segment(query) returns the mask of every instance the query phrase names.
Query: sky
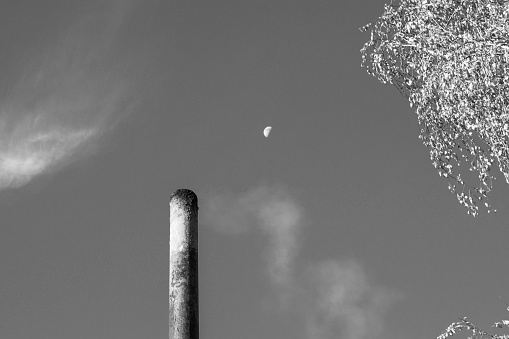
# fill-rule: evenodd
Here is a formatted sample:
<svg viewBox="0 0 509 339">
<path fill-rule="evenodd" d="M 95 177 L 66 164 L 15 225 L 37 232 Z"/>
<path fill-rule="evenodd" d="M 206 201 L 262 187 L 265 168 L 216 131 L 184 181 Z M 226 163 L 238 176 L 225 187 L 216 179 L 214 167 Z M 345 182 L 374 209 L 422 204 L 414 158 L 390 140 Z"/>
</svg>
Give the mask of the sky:
<svg viewBox="0 0 509 339">
<path fill-rule="evenodd" d="M 428 151 L 418 138 L 419 128 L 415 113 L 395 87 L 381 84 L 361 67 L 361 47 L 370 37 L 357 29 L 383 14 L 383 0 L 287 0 L 147 1 L 3 0 L 0 12 L 0 295 L 0 337 L 7 339 L 164 338 L 168 336 L 168 274 L 169 196 L 180 187 L 195 191 L 199 206 L 199 259 L 200 331 L 202 338 L 289 339 L 372 339 L 435 338 L 452 322 L 465 315 L 479 327 L 502 334 L 489 326 L 509 315 L 499 296 L 509 301 L 509 273 L 507 269 L 509 222 L 509 187 L 500 173 L 490 199 L 498 213 L 469 216 L 431 164 Z M 273 126 L 269 138 L 262 136 L 265 126 Z"/>
</svg>

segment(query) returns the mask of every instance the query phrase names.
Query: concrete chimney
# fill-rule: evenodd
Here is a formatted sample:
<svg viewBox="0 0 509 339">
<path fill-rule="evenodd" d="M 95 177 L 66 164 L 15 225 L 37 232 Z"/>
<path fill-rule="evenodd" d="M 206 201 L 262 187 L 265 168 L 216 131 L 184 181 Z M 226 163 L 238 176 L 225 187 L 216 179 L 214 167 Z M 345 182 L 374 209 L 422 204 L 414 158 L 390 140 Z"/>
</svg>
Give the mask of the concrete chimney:
<svg viewBox="0 0 509 339">
<path fill-rule="evenodd" d="M 179 189 L 170 196 L 170 227 L 169 250 L 169 339 L 199 339 L 199 314 L 198 291 L 198 200 L 196 195 L 193 191 L 186 189 Z"/>
</svg>

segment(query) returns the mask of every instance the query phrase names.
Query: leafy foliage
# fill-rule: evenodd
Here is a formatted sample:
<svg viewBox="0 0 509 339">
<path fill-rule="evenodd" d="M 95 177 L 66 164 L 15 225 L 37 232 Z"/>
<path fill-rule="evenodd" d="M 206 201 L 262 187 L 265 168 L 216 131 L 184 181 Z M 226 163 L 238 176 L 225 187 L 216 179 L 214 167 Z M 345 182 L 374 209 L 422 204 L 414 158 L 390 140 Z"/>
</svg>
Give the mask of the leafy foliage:
<svg viewBox="0 0 509 339">
<path fill-rule="evenodd" d="M 480 339 L 484 338 L 501 339 L 509 339 L 509 335 L 506 334 L 502 335 L 496 335 L 490 334 L 478 328 L 472 323 L 468 321 L 466 317 L 464 318 L 459 318 L 460 321 L 452 323 L 437 339 L 445 339 L 465 329 L 466 329 L 472 332 L 472 336 L 469 336 L 468 339 Z M 509 320 L 502 320 L 501 322 L 497 322 L 491 327 L 503 328 L 503 326 L 509 326 Z"/>
<path fill-rule="evenodd" d="M 479 202 L 483 202 L 487 210 L 496 212 L 490 204 L 488 196 L 495 178 L 490 171 L 495 160 L 509 184 L 509 99 L 506 94 L 509 90 L 509 0 L 400 0 L 398 4 L 385 5 L 384 14 L 374 22 L 359 29 L 364 32 L 371 30 L 371 39 L 362 47 L 362 66 L 384 84 L 393 84 L 409 101 L 411 107 L 415 107 L 421 129 L 419 137 L 430 150 L 430 159 L 440 175 L 447 178 L 450 190 L 474 217 L 479 213 Z M 479 182 L 477 186 L 467 185 L 453 167 L 462 163 L 467 164 L 470 170 L 478 173 Z"/>
</svg>

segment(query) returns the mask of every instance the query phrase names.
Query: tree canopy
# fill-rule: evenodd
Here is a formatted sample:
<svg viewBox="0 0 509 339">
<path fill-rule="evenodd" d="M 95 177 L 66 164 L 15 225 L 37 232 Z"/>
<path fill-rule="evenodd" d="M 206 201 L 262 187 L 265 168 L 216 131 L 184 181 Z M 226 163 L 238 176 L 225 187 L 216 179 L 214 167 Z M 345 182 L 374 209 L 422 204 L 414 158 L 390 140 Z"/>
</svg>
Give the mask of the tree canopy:
<svg viewBox="0 0 509 339">
<path fill-rule="evenodd" d="M 465 330 L 472 332 L 472 336 L 467 337 L 470 339 L 481 339 L 485 338 L 496 339 L 509 339 L 509 335 L 505 334 L 499 335 L 491 334 L 479 328 L 465 318 L 459 318 L 459 321 L 453 323 L 441 334 L 436 339 L 445 339 L 456 334 L 458 332 Z M 509 327 L 509 320 L 501 320 L 500 322 L 496 322 L 491 326 L 497 328 Z"/>
<path fill-rule="evenodd" d="M 375 21 L 361 28 L 362 32 L 371 31 L 371 37 L 361 50 L 363 67 L 384 84 L 393 84 L 409 101 L 415 109 L 421 129 L 419 137 L 429 149 L 432 163 L 440 175 L 448 180 L 449 189 L 474 217 L 478 214 L 480 205 L 495 213 L 488 197 L 495 179 L 490 169 L 495 162 L 509 184 L 509 67 L 509 0 L 399 0 L 397 4 L 392 2 L 384 7 L 384 14 Z M 466 183 L 457 170 L 462 163 L 478 174 L 478 185 Z"/>
</svg>

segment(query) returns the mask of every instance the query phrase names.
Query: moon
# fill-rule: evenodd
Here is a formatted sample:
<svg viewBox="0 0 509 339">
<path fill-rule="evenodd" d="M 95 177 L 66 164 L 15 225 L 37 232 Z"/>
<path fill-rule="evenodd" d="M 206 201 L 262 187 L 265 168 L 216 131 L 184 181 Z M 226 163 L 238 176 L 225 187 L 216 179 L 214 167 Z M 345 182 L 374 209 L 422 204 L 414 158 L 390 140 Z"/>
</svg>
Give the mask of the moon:
<svg viewBox="0 0 509 339">
<path fill-rule="evenodd" d="M 268 137 L 270 133 L 272 128 L 271 126 L 267 126 L 264 130 L 263 133 L 265 137 Z"/>
</svg>

